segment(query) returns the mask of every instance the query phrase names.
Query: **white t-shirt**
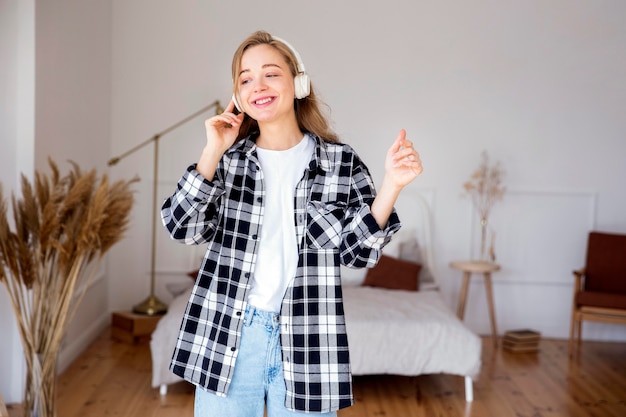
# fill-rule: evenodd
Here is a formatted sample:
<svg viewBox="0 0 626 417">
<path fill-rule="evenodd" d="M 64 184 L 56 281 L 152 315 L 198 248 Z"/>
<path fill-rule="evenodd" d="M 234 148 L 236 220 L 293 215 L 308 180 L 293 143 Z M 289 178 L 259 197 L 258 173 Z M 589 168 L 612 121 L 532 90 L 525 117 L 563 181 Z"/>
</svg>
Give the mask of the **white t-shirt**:
<svg viewBox="0 0 626 417">
<path fill-rule="evenodd" d="M 268 311 L 279 312 L 286 289 L 295 275 L 298 259 L 298 251 L 294 218 L 294 207 L 295 189 L 311 159 L 315 148 L 314 139 L 306 135 L 297 145 L 287 150 L 279 151 L 257 148 L 257 153 L 263 174 L 266 193 L 264 215 L 256 266 L 248 296 L 248 302 L 257 308 Z"/>
</svg>

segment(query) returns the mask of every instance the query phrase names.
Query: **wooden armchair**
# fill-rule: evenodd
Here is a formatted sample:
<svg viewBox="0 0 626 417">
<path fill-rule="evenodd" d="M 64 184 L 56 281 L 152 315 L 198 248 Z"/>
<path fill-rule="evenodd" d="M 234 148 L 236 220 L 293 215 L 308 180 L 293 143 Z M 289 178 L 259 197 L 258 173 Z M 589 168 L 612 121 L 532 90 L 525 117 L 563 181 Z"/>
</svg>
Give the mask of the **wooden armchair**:
<svg viewBox="0 0 626 417">
<path fill-rule="evenodd" d="M 575 279 L 570 334 L 569 349 L 570 357 L 573 353 L 575 339 L 580 345 L 582 329 L 582 321 L 586 320 L 591 321 L 626 324 L 626 235 L 604 233 L 598 232 L 590 232 L 588 238 L 585 268 L 573 272 Z"/>
</svg>

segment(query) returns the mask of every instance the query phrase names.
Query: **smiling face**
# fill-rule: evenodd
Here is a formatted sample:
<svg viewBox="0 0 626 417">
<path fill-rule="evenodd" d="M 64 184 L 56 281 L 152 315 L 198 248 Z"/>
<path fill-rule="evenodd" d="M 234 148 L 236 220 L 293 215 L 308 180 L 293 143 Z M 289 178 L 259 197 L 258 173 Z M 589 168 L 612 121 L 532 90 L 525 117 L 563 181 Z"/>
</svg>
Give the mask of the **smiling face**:
<svg viewBox="0 0 626 417">
<path fill-rule="evenodd" d="M 273 46 L 266 44 L 260 44 L 249 48 L 242 54 L 240 69 L 236 82 L 236 89 L 238 93 L 238 100 L 244 112 L 254 119 L 260 124 L 279 121 L 285 118 L 295 119 L 294 102 L 294 79 L 290 69 L 283 55 Z"/>
</svg>

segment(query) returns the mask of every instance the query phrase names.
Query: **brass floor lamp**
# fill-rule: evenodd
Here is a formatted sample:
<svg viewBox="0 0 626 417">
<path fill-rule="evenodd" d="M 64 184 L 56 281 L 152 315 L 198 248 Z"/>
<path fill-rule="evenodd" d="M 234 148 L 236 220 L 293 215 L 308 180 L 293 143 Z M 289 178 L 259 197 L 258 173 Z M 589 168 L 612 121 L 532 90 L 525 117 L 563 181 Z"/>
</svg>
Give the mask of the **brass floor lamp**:
<svg viewBox="0 0 626 417">
<path fill-rule="evenodd" d="M 224 110 L 217 100 L 167 128 L 122 154 L 109 160 L 107 165 L 111 166 L 116 164 L 127 156 L 149 144 L 154 142 L 153 181 L 153 201 L 152 203 L 153 209 L 151 233 L 151 255 L 150 278 L 150 295 L 143 301 L 132 308 L 134 313 L 147 315 L 153 315 L 164 314 L 167 310 L 167 306 L 155 296 L 155 274 L 156 252 L 156 227 L 157 217 L 159 210 L 157 204 L 159 139 L 166 134 L 205 112 L 212 108 L 215 108 L 215 114 L 221 114 Z"/>
</svg>

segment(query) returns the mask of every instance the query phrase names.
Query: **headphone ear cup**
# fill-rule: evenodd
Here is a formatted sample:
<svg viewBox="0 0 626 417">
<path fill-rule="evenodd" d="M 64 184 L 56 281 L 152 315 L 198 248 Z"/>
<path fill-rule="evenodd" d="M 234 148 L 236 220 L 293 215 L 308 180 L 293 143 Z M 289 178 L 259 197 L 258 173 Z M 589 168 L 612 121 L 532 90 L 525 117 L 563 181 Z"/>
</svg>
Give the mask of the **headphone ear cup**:
<svg viewBox="0 0 626 417">
<path fill-rule="evenodd" d="M 310 94 L 310 81 L 309 76 L 305 73 L 299 73 L 294 79 L 294 84 L 295 96 L 298 100 L 306 97 Z"/>
<path fill-rule="evenodd" d="M 241 107 L 238 102 L 235 94 L 233 92 L 232 99 L 232 100 L 236 108 L 239 112 L 243 112 L 242 111 Z"/>
</svg>

